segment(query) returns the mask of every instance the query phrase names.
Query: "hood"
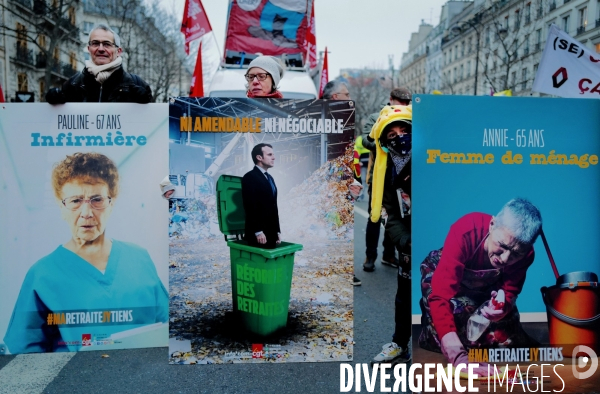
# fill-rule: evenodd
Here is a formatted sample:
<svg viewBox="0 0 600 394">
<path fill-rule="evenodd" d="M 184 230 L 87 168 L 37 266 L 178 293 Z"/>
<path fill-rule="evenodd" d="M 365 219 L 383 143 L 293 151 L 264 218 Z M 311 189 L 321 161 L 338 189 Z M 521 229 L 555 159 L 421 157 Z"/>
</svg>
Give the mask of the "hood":
<svg viewBox="0 0 600 394">
<path fill-rule="evenodd" d="M 399 121 L 408 123 L 412 123 L 412 105 L 407 106 L 386 106 L 381 110 L 380 114 L 369 135 L 376 143 L 376 156 L 373 169 L 372 188 L 371 211 L 371 221 L 375 223 L 380 220 L 386 169 L 387 171 L 387 157 L 388 153 L 383 150 L 381 146 L 380 139 L 384 129 L 390 124 Z"/>
</svg>

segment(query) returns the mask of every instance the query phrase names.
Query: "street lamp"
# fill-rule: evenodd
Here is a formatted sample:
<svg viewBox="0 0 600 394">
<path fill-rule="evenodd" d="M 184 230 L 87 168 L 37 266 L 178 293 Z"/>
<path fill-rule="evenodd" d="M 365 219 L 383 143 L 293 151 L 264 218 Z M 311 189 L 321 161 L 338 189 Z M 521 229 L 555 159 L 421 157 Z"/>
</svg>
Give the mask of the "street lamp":
<svg viewBox="0 0 600 394">
<path fill-rule="evenodd" d="M 475 65 L 474 86 L 474 95 L 477 95 L 478 66 L 479 62 L 480 42 L 481 31 L 480 30 L 483 17 L 482 13 L 476 13 L 472 18 L 468 20 L 462 21 L 452 27 L 451 30 L 452 34 L 457 35 L 461 34 L 465 29 L 465 27 L 470 27 L 474 29 L 476 33 L 476 61 Z"/>
</svg>

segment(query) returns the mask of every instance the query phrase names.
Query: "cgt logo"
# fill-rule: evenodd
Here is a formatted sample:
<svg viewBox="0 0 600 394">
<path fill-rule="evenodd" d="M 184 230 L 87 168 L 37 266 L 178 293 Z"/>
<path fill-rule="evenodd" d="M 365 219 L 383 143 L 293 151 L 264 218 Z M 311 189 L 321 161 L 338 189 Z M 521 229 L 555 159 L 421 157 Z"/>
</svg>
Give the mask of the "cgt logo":
<svg viewBox="0 0 600 394">
<path fill-rule="evenodd" d="M 594 375 L 594 374 L 598 368 L 598 360 L 597 355 L 594 350 L 589 347 L 583 345 L 579 345 L 574 348 L 572 354 L 572 370 L 575 378 L 580 379 L 586 379 Z M 581 369 L 585 368 L 589 361 L 591 364 L 588 370 L 584 372 L 580 372 L 580 368 Z M 582 353 L 585 353 L 586 356 L 576 357 Z"/>
<path fill-rule="evenodd" d="M 263 344 L 252 344 L 252 358 L 263 358 Z"/>
<path fill-rule="evenodd" d="M 92 346 L 91 334 L 82 334 L 82 346 Z"/>
</svg>

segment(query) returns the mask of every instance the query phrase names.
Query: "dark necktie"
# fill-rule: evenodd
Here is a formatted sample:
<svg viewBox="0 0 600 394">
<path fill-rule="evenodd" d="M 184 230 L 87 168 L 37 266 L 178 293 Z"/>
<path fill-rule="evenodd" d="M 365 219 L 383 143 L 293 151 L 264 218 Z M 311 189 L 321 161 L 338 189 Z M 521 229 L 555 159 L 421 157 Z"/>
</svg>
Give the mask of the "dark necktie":
<svg viewBox="0 0 600 394">
<path fill-rule="evenodd" d="M 276 189 L 273 178 L 267 173 L 269 172 L 265 172 L 265 174 L 272 188 L 273 195 L 275 195 Z"/>
</svg>

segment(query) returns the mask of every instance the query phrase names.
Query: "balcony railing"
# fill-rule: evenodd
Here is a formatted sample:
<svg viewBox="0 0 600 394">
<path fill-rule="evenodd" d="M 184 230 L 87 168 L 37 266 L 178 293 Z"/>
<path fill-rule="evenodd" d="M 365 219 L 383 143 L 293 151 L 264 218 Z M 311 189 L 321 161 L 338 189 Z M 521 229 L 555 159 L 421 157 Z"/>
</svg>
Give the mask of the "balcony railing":
<svg viewBox="0 0 600 394">
<path fill-rule="evenodd" d="M 32 7 L 32 3 L 31 0 L 12 0 L 16 3 L 20 5 L 29 9 L 33 8 Z"/>
<path fill-rule="evenodd" d="M 38 68 L 45 68 L 47 64 L 46 56 L 44 53 L 40 52 L 38 52 L 38 54 L 36 56 L 36 62 L 35 66 Z"/>
<path fill-rule="evenodd" d="M 21 45 L 17 44 L 16 45 L 16 55 L 14 59 L 22 63 L 28 64 L 29 65 L 34 66 L 33 54 L 33 50 L 29 50 L 25 47 Z"/>
<path fill-rule="evenodd" d="M 585 26 L 580 26 L 577 28 L 577 32 L 576 34 L 578 35 L 583 33 L 584 31 L 585 33 Z"/>
</svg>

